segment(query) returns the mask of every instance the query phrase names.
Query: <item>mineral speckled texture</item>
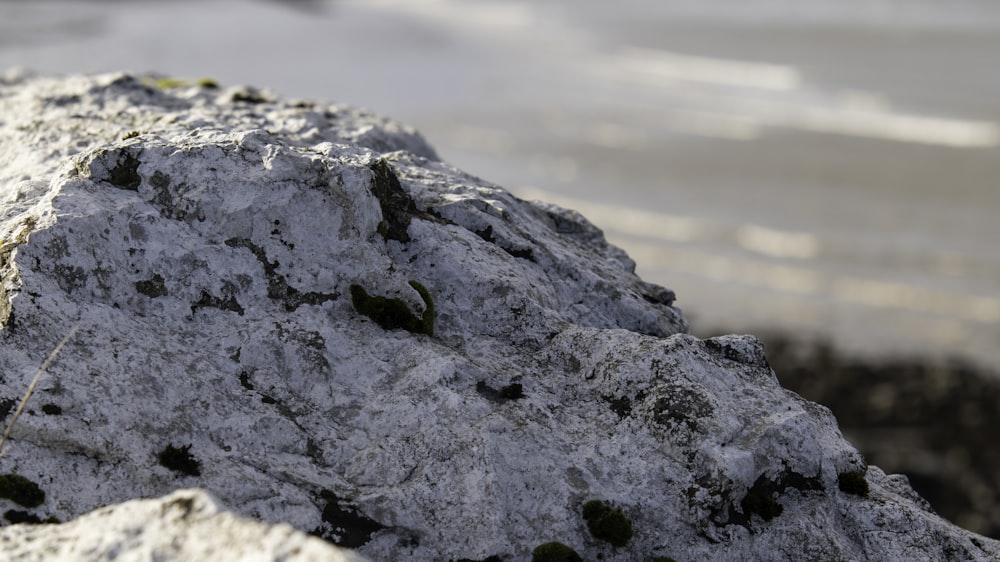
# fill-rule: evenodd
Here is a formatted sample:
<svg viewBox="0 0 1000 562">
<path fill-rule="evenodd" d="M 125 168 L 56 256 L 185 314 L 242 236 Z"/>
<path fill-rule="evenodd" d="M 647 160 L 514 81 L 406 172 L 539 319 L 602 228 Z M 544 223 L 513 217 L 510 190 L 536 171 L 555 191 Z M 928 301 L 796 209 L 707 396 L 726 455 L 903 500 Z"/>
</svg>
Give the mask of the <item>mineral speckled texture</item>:
<svg viewBox="0 0 1000 562">
<path fill-rule="evenodd" d="M 579 214 L 545 203 L 525 201 L 441 162 L 418 134 L 388 120 L 347 107 L 289 100 L 249 88 L 154 87 L 152 81 L 118 74 L 56 78 L 7 75 L 0 87 L 0 407 L 18 400 L 34 371 L 74 323 L 83 326 L 48 372 L 17 429 L 0 471 L 36 482 L 46 499 L 26 515 L 68 520 L 101 506 L 189 487 L 203 487 L 244 516 L 293 525 L 376 560 L 529 559 L 540 544 L 561 542 L 588 560 L 973 560 L 997 559 L 1000 545 L 938 519 L 902 479 L 869 466 L 841 435 L 830 412 L 781 388 L 753 336 L 694 339 L 670 291 L 644 282 L 633 273 L 633 262 Z M 632 527 L 612 542 L 591 535 L 581 509 L 596 499 L 619 511 Z M 871 488 L 867 496 L 840 491 L 841 474 L 863 474 Z M 164 465 L 162 452 L 182 451 Z M 22 509 L 0 498 L 0 509 Z"/>
<path fill-rule="evenodd" d="M 364 558 L 348 550 L 335 547 L 282 524 L 268 525 L 238 517 L 224 510 L 213 497 L 200 490 L 180 490 L 162 498 L 153 500 L 134 500 L 95 511 L 64 525 L 22 525 L 0 528 L 0 551 L 5 562 L 49 562 L 53 561 L 104 562 L 176 561 L 181 562 L 238 560 L 262 562 L 367 562 Z"/>
</svg>

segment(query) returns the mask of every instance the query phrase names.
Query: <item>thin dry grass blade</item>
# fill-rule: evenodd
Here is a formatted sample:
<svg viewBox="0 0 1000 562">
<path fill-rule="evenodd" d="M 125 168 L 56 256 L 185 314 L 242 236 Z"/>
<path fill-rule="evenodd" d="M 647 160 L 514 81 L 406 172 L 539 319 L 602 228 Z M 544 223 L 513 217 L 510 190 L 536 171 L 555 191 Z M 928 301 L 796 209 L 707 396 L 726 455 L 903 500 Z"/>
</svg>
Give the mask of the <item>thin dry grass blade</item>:
<svg viewBox="0 0 1000 562">
<path fill-rule="evenodd" d="M 24 396 L 21 400 L 0 440 L 0 458 L 2 458 L 5 452 L 3 447 L 10 435 L 15 425 L 17 420 L 34 391 L 41 377 L 52 363 L 61 350 L 73 336 L 80 327 L 81 323 L 77 322 L 70 331 L 51 352 L 36 373 L 29 386 Z"/>
</svg>

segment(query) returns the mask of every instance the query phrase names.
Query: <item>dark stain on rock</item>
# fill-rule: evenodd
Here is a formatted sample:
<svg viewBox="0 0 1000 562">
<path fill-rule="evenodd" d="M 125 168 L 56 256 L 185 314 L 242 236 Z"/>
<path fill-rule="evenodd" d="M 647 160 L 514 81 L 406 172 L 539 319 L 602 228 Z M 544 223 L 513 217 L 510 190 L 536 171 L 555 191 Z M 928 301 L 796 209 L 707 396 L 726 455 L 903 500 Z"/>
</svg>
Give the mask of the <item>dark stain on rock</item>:
<svg viewBox="0 0 1000 562">
<path fill-rule="evenodd" d="M 757 515 L 766 522 L 770 521 L 783 513 L 783 508 L 777 500 L 789 487 L 804 492 L 812 491 L 821 492 L 825 489 L 819 477 L 808 477 L 786 468 L 776 479 L 772 480 L 763 475 L 759 476 L 753 485 L 740 501 L 740 511 L 736 510 L 731 502 L 729 506 L 729 513 L 722 525 L 736 524 L 751 529 L 751 523 L 752 515 Z"/>
<path fill-rule="evenodd" d="M 236 103 L 257 104 L 265 103 L 269 101 L 258 89 L 246 87 L 233 92 L 230 97 L 231 101 Z"/>
<path fill-rule="evenodd" d="M 47 415 L 62 415 L 62 408 L 56 404 L 48 403 L 42 406 L 42 412 Z"/>
<path fill-rule="evenodd" d="M 127 150 L 120 150 L 117 156 L 116 165 L 109 170 L 109 174 L 107 181 L 113 185 L 122 189 L 137 191 L 141 183 L 141 177 L 137 172 L 140 162 L 137 157 Z"/>
<path fill-rule="evenodd" d="M 246 389 L 252 391 L 254 390 L 254 387 L 250 380 L 250 374 L 246 371 L 241 371 L 239 378 L 241 386 Z"/>
<path fill-rule="evenodd" d="M 193 314 L 198 310 L 202 308 L 216 308 L 221 310 L 235 312 L 241 316 L 246 312 L 233 295 L 223 298 L 217 297 L 208 293 L 207 291 L 202 290 L 200 299 L 191 305 L 191 313 Z"/>
<path fill-rule="evenodd" d="M 167 295 L 168 294 L 164 283 L 164 278 L 158 274 L 154 274 L 150 279 L 138 281 L 134 284 L 137 291 L 138 292 L 151 298 L 155 298 Z"/>
<path fill-rule="evenodd" d="M 485 229 L 475 231 L 475 234 L 481 238 L 485 241 L 492 244 L 496 242 L 496 239 L 494 235 L 492 225 L 488 225 Z"/>
<path fill-rule="evenodd" d="M 45 492 L 34 482 L 18 474 L 2 474 L 0 477 L 0 498 L 6 498 L 22 506 L 29 508 L 33 508 L 39 506 L 45 501 Z"/>
<path fill-rule="evenodd" d="M 498 390 L 491 387 L 484 381 L 478 381 L 476 387 L 476 392 L 488 400 L 499 403 L 521 399 L 526 396 L 521 383 L 512 382 Z"/>
<path fill-rule="evenodd" d="M 388 163 L 383 159 L 377 159 L 369 168 L 373 173 L 371 192 L 378 199 L 383 217 L 383 221 L 379 225 L 378 229 L 384 240 L 395 240 L 404 243 L 410 241 L 408 228 L 413 216 L 418 215 L 418 210 L 414 202 L 401 186 L 400 182 Z"/>
<path fill-rule="evenodd" d="M 474 231 L 474 233 L 485 241 L 496 245 L 510 255 L 516 258 L 530 260 L 528 261 L 536 262 L 533 252 L 530 248 L 514 248 L 508 245 L 499 243 L 494 233 L 493 225 L 487 225 L 485 229 Z"/>
<path fill-rule="evenodd" d="M 15 510 L 11 509 L 4 512 L 4 517 L 10 524 L 40 524 L 44 522 L 39 517 L 24 510 Z"/>
<path fill-rule="evenodd" d="M 63 264 L 58 264 L 53 267 L 56 274 L 58 283 L 61 289 L 69 293 L 73 291 L 81 289 L 85 286 L 89 276 L 85 270 L 79 266 L 74 267 Z"/>
<path fill-rule="evenodd" d="M 369 542 L 373 534 L 386 527 L 376 521 L 365 516 L 353 508 L 343 505 L 343 500 L 330 491 L 323 491 L 320 495 L 321 501 L 325 502 L 321 517 L 324 524 L 310 533 L 336 545 L 347 548 L 357 548 L 363 546 Z"/>
<path fill-rule="evenodd" d="M 670 427 L 682 424 L 695 431 L 699 430 L 699 420 L 711 416 L 715 411 L 705 396 L 691 388 L 675 384 L 667 384 L 659 387 L 651 393 L 653 397 L 652 418 L 656 424 Z"/>
<path fill-rule="evenodd" d="M 612 411 L 618 415 L 619 419 L 623 419 L 631 414 L 632 410 L 632 401 L 626 396 L 618 397 L 606 396 L 602 398 L 609 404 Z"/>
<path fill-rule="evenodd" d="M 4 421 L 17 404 L 16 400 L 8 398 L 0 398 L 0 422 Z"/>
<path fill-rule="evenodd" d="M 293 311 L 303 304 L 318 305 L 324 302 L 334 300 L 339 296 L 335 293 L 302 292 L 288 284 L 284 276 L 276 272 L 281 263 L 269 261 L 263 249 L 246 238 L 231 238 L 225 241 L 226 245 L 233 248 L 244 248 L 249 250 L 263 266 L 268 285 L 268 298 L 278 301 L 282 304 L 285 310 L 289 312 Z"/>
<path fill-rule="evenodd" d="M 200 476 L 201 464 L 190 452 L 191 444 L 184 446 L 176 447 L 171 443 L 166 446 L 158 455 L 158 460 L 159 464 L 169 469 L 182 474 L 193 476 Z"/>
<path fill-rule="evenodd" d="M 371 319 L 382 328 L 386 330 L 404 329 L 413 333 L 433 335 L 434 327 L 434 306 L 428 290 L 416 281 L 409 281 L 410 285 L 419 293 L 425 304 L 425 308 L 420 318 L 412 313 L 408 305 L 401 298 L 392 298 L 376 295 L 369 295 L 364 288 L 356 284 L 350 286 L 353 307 L 359 313 Z"/>
</svg>

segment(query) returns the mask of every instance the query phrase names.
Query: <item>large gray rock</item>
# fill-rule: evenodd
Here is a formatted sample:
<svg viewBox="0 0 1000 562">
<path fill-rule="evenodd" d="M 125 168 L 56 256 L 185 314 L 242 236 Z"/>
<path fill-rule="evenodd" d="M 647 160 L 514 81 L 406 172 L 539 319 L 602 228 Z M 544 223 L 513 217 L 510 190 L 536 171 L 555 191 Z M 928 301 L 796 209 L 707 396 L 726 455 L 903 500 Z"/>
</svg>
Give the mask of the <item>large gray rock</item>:
<svg viewBox="0 0 1000 562">
<path fill-rule="evenodd" d="M 14 525 L 0 529 L 0 551 L 5 562 L 88 561 L 142 562 L 151 560 L 183 562 L 233 560 L 263 562 L 364 562 L 364 558 L 350 551 L 336 547 L 284 524 L 268 525 L 235 516 L 221 507 L 210 495 L 198 490 L 180 490 L 162 498 L 151 500 L 134 500 L 100 509 L 63 525 Z"/>
<path fill-rule="evenodd" d="M 957 528 L 934 515 L 901 477 L 885 476 L 843 439 L 829 411 L 780 388 L 755 337 L 732 336 L 703 341 L 692 337 L 670 291 L 639 280 L 630 259 L 579 214 L 539 202 L 527 202 L 443 163 L 415 132 L 351 108 L 285 100 L 252 89 L 159 88 L 127 75 L 57 78 L 9 76 L 0 88 L 0 279 L 0 414 L 8 412 L 39 364 L 74 323 L 83 326 L 45 376 L 0 468 L 38 483 L 46 498 L 29 515 L 67 519 L 107 504 L 201 486 L 246 516 L 308 530 L 378 560 L 441 560 L 498 556 L 504 560 L 528 560 L 535 545 L 559 540 L 589 559 L 638 560 L 664 555 L 682 560 L 989 560 L 1000 556 L 1000 545 Z M 620 548 L 592 537 L 580 510 L 594 498 L 622 509 L 633 525 L 634 537 Z M 839 480 L 867 473 L 868 497 L 841 491 Z"/>
</svg>

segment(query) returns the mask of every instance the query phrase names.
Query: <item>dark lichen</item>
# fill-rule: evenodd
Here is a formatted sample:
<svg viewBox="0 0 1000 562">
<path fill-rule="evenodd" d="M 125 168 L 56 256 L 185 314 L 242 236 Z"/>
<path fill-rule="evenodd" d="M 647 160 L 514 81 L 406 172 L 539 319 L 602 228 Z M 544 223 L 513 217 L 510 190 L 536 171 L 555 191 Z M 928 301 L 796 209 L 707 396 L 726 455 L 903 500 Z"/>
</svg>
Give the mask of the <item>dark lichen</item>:
<svg viewBox="0 0 1000 562">
<path fill-rule="evenodd" d="M 502 558 L 497 555 L 492 555 L 482 559 L 477 559 L 463 558 L 452 561 L 454 562 L 502 562 Z"/>
<path fill-rule="evenodd" d="M 47 415 L 62 415 L 62 408 L 56 404 L 48 403 L 41 407 L 43 413 Z"/>
<path fill-rule="evenodd" d="M 859 471 L 850 471 L 838 474 L 838 486 L 840 490 L 846 493 L 863 497 L 868 497 L 870 493 L 870 487 L 863 473 Z"/>
<path fill-rule="evenodd" d="M 191 444 L 180 447 L 176 447 L 172 444 L 170 444 L 158 454 L 158 458 L 159 464 L 173 471 L 192 476 L 199 476 L 201 473 L 201 464 L 190 452 Z"/>
<path fill-rule="evenodd" d="M 330 491 L 323 491 L 320 495 L 321 501 L 325 502 L 321 517 L 324 525 L 311 533 L 337 545 L 348 548 L 358 548 L 368 543 L 371 539 L 372 535 L 385 527 L 376 521 L 365 516 L 355 509 L 342 505 L 343 500 Z"/>
<path fill-rule="evenodd" d="M 624 547 L 633 536 L 633 525 L 620 508 L 614 508 L 600 500 L 590 500 L 583 505 L 582 514 L 587 523 L 588 529 L 593 537 L 607 542 L 616 547 Z"/>
<path fill-rule="evenodd" d="M 239 103 L 256 104 L 264 103 L 268 101 L 266 97 L 259 91 L 253 88 L 246 87 L 235 91 L 231 94 L 231 101 Z"/>
<path fill-rule="evenodd" d="M 28 508 L 32 508 L 42 504 L 45 500 L 45 495 L 44 491 L 40 489 L 36 483 L 18 474 L 4 474 L 0 476 L 0 498 L 6 498 L 20 505 Z"/>
<path fill-rule="evenodd" d="M 246 371 L 241 371 L 239 378 L 241 386 L 246 389 L 252 391 L 254 390 L 254 387 L 250 380 L 250 374 Z"/>
<path fill-rule="evenodd" d="M 675 562 L 677 561 L 673 558 L 668 556 L 659 556 L 653 558 L 652 562 Z"/>
<path fill-rule="evenodd" d="M 474 233 L 485 241 L 492 244 L 496 242 L 494 234 L 492 225 L 487 225 L 485 229 L 477 230 Z"/>
<path fill-rule="evenodd" d="M 533 550 L 532 557 L 532 562 L 582 562 L 582 559 L 576 551 L 564 544 L 559 542 L 548 542 L 538 546 Z"/>
<path fill-rule="evenodd" d="M 134 284 L 136 291 L 151 298 L 157 298 L 168 294 L 165 286 L 164 279 L 160 274 L 154 274 L 150 279 L 137 281 Z"/>
<path fill-rule="evenodd" d="M 769 521 L 783 513 L 783 507 L 777 503 L 772 494 L 762 490 L 757 490 L 751 489 L 746 495 L 741 502 L 741 507 L 744 514 L 748 517 L 753 514 L 759 515 L 765 521 Z"/>
<path fill-rule="evenodd" d="M 17 404 L 16 400 L 8 398 L 0 398 L 0 422 L 4 421 Z"/>
<path fill-rule="evenodd" d="M 377 229 L 385 240 L 395 240 L 403 243 L 410 241 L 408 230 L 412 217 L 419 213 L 415 203 L 403 189 L 397 177 L 387 162 L 383 159 L 378 159 L 369 168 L 372 173 L 372 193 L 379 202 L 383 218 Z"/>
<path fill-rule="evenodd" d="M 737 524 L 749 528 L 754 514 L 767 522 L 783 514 L 783 507 L 776 501 L 789 487 L 802 492 L 821 492 L 825 489 L 819 476 L 807 477 L 786 467 L 776 478 L 772 479 L 761 474 L 740 501 L 740 513 L 731 507 L 723 524 Z"/>
<path fill-rule="evenodd" d="M 530 248 L 513 248 L 509 246 L 498 243 L 492 225 L 487 225 L 485 229 L 474 231 L 477 236 L 490 243 L 496 245 L 515 258 L 525 259 L 534 262 L 536 261 L 534 257 L 533 252 Z"/>
<path fill-rule="evenodd" d="M 277 261 L 271 262 L 262 248 L 248 239 L 242 238 L 229 238 L 224 243 L 228 246 L 234 248 L 244 248 L 250 250 L 263 267 L 268 284 L 267 298 L 280 302 L 285 310 L 289 312 L 295 311 L 302 304 L 317 305 L 336 299 L 338 295 L 334 293 L 308 292 L 302 292 L 288 284 L 284 276 L 276 272 L 281 263 Z"/>
<path fill-rule="evenodd" d="M 522 384 L 518 383 L 512 383 L 500 389 L 500 396 L 507 400 L 515 400 L 523 398 L 525 396 Z"/>
<path fill-rule="evenodd" d="M 38 516 L 22 510 L 15 510 L 7 510 L 4 514 L 4 519 L 5 519 L 12 524 L 40 524 L 44 521 L 38 517 Z"/>
<path fill-rule="evenodd" d="M 612 411 L 618 415 L 620 419 L 623 419 L 631 414 L 632 410 L 632 401 L 626 396 L 619 397 L 607 396 L 603 398 L 609 405 Z"/>
<path fill-rule="evenodd" d="M 476 390 L 478 394 L 491 401 L 500 403 L 512 400 L 517 400 L 525 397 L 523 390 L 523 385 L 520 383 L 512 383 L 505 386 L 498 390 L 491 387 L 484 381 L 479 381 L 476 385 Z"/>
<path fill-rule="evenodd" d="M 117 187 L 128 190 L 137 191 L 141 183 L 141 177 L 137 171 L 140 164 L 139 160 L 127 150 L 122 150 L 118 154 L 115 166 L 109 170 L 107 181 Z"/>
<path fill-rule="evenodd" d="M 409 281 L 410 285 L 419 293 L 425 304 L 424 311 L 419 318 L 412 313 L 408 305 L 401 298 L 392 298 L 376 295 L 369 295 L 364 288 L 356 284 L 350 286 L 353 307 L 358 313 L 371 319 L 382 328 L 386 330 L 404 329 L 413 333 L 433 335 L 434 327 L 434 305 L 428 290 L 416 281 Z"/>
<path fill-rule="evenodd" d="M 714 413 L 714 408 L 704 394 L 696 389 L 679 384 L 667 383 L 656 388 L 651 394 L 653 398 L 652 418 L 656 424 L 670 428 L 683 424 L 692 430 L 699 431 L 701 424 L 701 420 L 710 416 Z"/>
<path fill-rule="evenodd" d="M 202 290 L 200 299 L 191 305 L 191 313 L 193 314 L 202 308 L 215 308 L 226 311 L 235 312 L 240 316 L 244 315 L 244 309 L 236 299 L 234 295 L 230 295 L 224 298 L 217 297 L 208 293 L 207 291 Z"/>
</svg>

